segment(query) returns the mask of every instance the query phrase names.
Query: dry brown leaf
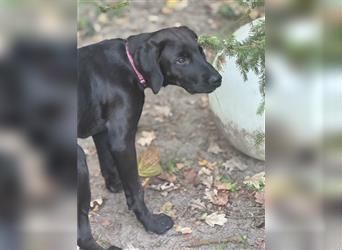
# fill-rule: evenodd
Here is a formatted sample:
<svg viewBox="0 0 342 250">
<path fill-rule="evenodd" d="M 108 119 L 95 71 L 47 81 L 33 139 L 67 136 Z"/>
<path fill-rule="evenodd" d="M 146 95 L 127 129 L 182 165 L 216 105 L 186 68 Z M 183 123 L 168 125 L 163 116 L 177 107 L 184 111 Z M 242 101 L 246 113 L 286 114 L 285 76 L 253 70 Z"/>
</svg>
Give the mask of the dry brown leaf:
<svg viewBox="0 0 342 250">
<path fill-rule="evenodd" d="M 213 204 L 221 206 L 225 206 L 228 202 L 229 193 L 226 191 L 219 190 L 217 194 L 213 203 Z"/>
<path fill-rule="evenodd" d="M 177 225 L 175 229 L 175 231 L 180 233 L 184 235 L 184 234 L 188 234 L 192 233 L 192 229 L 189 227 L 182 227 L 178 225 Z"/>
<path fill-rule="evenodd" d="M 222 182 L 221 182 L 218 180 L 217 179 L 214 183 L 215 188 L 219 190 L 227 190 L 227 191 L 231 189 L 232 187 L 232 183 Z"/>
<path fill-rule="evenodd" d="M 255 201 L 260 204 L 265 205 L 265 192 L 263 191 L 257 191 L 256 193 L 255 191 L 254 198 L 255 196 Z"/>
<path fill-rule="evenodd" d="M 207 166 L 208 162 L 208 161 L 204 159 L 200 159 L 198 162 L 199 166 Z"/>
<path fill-rule="evenodd" d="M 223 152 L 223 151 L 219 146 L 218 144 L 212 142 L 212 144 L 211 142 L 208 148 L 208 152 L 215 154 L 218 154 Z"/>
<path fill-rule="evenodd" d="M 173 218 L 174 218 L 178 217 L 176 216 L 176 212 L 173 208 L 173 204 L 171 202 L 167 202 L 160 208 L 160 212 L 165 214 Z"/>
<path fill-rule="evenodd" d="M 211 214 L 206 216 L 205 218 L 205 222 L 212 227 L 216 226 L 214 225 L 218 225 L 222 226 L 227 222 L 227 218 L 225 218 L 225 214 L 219 214 L 216 212 L 215 212 Z"/>
<path fill-rule="evenodd" d="M 197 174 L 196 170 L 192 169 L 187 169 L 189 170 L 184 171 L 184 175 L 186 183 L 194 185 L 196 182 Z"/>
<path fill-rule="evenodd" d="M 210 189 L 206 189 L 205 192 L 205 199 L 209 200 L 209 201 L 215 205 L 221 206 L 225 206 L 228 202 L 229 194 L 228 192 L 223 190 L 219 190 L 219 191 L 215 189 L 211 190 Z"/>
<path fill-rule="evenodd" d="M 184 163 L 176 163 L 176 168 L 179 170 L 183 169 L 185 167 Z"/>
<path fill-rule="evenodd" d="M 199 166 L 205 167 L 211 169 L 212 171 L 217 164 L 217 162 L 214 162 L 212 163 L 204 159 L 200 159 L 198 162 Z"/>
<path fill-rule="evenodd" d="M 192 209 L 194 209 L 205 210 L 206 208 L 205 203 L 203 202 L 199 199 L 194 199 L 193 201 L 192 199 L 191 205 L 190 205 Z"/>
<path fill-rule="evenodd" d="M 177 177 L 176 176 L 165 171 L 163 171 L 158 177 L 159 179 L 170 182 L 171 183 L 177 182 L 176 181 Z"/>
<path fill-rule="evenodd" d="M 217 162 L 210 163 L 210 162 L 205 166 L 208 168 L 212 170 L 217 166 Z"/>
<path fill-rule="evenodd" d="M 165 4 L 165 7 L 163 8 L 167 8 L 173 10 L 173 9 L 177 10 L 181 10 L 188 6 L 188 0 L 167 0 Z"/>
<path fill-rule="evenodd" d="M 151 143 L 156 137 L 155 132 L 153 131 L 142 131 L 141 137 L 137 140 L 137 143 L 141 145 L 142 146 L 149 146 Z"/>
<path fill-rule="evenodd" d="M 160 165 L 160 153 L 156 146 L 152 143 L 141 155 L 139 158 L 138 165 L 138 171 L 140 176 L 143 177 L 149 177 L 159 175 L 162 171 L 162 169 Z"/>
</svg>

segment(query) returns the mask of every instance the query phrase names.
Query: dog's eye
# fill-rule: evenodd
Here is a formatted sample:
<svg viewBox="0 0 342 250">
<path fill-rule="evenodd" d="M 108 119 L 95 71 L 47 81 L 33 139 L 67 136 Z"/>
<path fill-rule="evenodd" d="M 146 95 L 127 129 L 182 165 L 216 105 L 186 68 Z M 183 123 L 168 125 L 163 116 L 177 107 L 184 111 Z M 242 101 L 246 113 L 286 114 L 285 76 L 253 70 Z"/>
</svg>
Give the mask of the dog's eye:
<svg viewBox="0 0 342 250">
<path fill-rule="evenodd" d="M 176 63 L 178 64 L 182 64 L 186 63 L 186 59 L 183 57 L 179 57 L 178 59 L 177 57 Z"/>
</svg>

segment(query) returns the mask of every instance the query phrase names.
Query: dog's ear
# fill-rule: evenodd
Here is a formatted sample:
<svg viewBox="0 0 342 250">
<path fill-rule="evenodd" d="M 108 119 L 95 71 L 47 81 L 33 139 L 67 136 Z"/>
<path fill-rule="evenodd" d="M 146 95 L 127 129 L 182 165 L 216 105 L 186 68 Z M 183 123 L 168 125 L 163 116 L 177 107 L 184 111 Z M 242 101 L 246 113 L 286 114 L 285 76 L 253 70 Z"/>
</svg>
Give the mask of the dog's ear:
<svg viewBox="0 0 342 250">
<path fill-rule="evenodd" d="M 189 34 L 191 34 L 189 35 L 197 41 L 198 37 L 196 33 L 192 30 L 186 26 L 180 26 L 179 29 L 183 30 Z"/>
<path fill-rule="evenodd" d="M 140 64 L 144 72 L 144 75 L 146 78 L 147 83 L 152 90 L 154 94 L 157 94 L 160 90 L 163 85 L 164 81 L 164 77 L 161 70 L 159 63 L 160 52 L 161 50 L 160 45 L 157 44 L 152 41 L 147 41 L 140 49 L 139 54 L 139 58 Z"/>
</svg>

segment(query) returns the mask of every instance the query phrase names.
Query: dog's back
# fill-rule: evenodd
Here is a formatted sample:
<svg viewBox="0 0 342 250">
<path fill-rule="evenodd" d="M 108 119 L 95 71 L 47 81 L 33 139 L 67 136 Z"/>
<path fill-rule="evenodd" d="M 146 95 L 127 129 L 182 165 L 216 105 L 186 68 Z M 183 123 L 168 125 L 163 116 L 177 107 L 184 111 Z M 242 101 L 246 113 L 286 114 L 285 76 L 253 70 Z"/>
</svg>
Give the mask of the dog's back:
<svg viewBox="0 0 342 250">
<path fill-rule="evenodd" d="M 127 60 L 125 60 L 125 47 L 123 39 L 112 39 L 89 45 L 78 49 L 78 137 L 85 138 L 103 130 L 106 122 L 106 112 L 105 108 L 107 103 L 112 101 L 115 90 L 118 86 L 120 75 L 128 75 L 128 67 Z"/>
</svg>

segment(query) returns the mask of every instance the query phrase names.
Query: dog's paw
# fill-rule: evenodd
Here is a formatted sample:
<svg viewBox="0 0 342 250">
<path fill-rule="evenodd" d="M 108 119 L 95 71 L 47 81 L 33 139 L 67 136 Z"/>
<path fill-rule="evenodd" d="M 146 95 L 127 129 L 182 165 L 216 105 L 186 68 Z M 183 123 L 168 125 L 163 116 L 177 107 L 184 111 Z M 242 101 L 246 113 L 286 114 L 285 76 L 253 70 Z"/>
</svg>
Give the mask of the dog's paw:
<svg viewBox="0 0 342 250">
<path fill-rule="evenodd" d="M 108 180 L 105 181 L 105 182 L 107 190 L 113 193 L 119 193 L 123 191 L 123 187 L 121 182 L 120 181 L 116 182 Z"/>
<path fill-rule="evenodd" d="M 173 227 L 174 223 L 172 219 L 168 216 L 164 214 L 152 214 L 148 219 L 144 225 L 147 231 L 152 232 L 158 234 L 163 234 Z"/>
</svg>

